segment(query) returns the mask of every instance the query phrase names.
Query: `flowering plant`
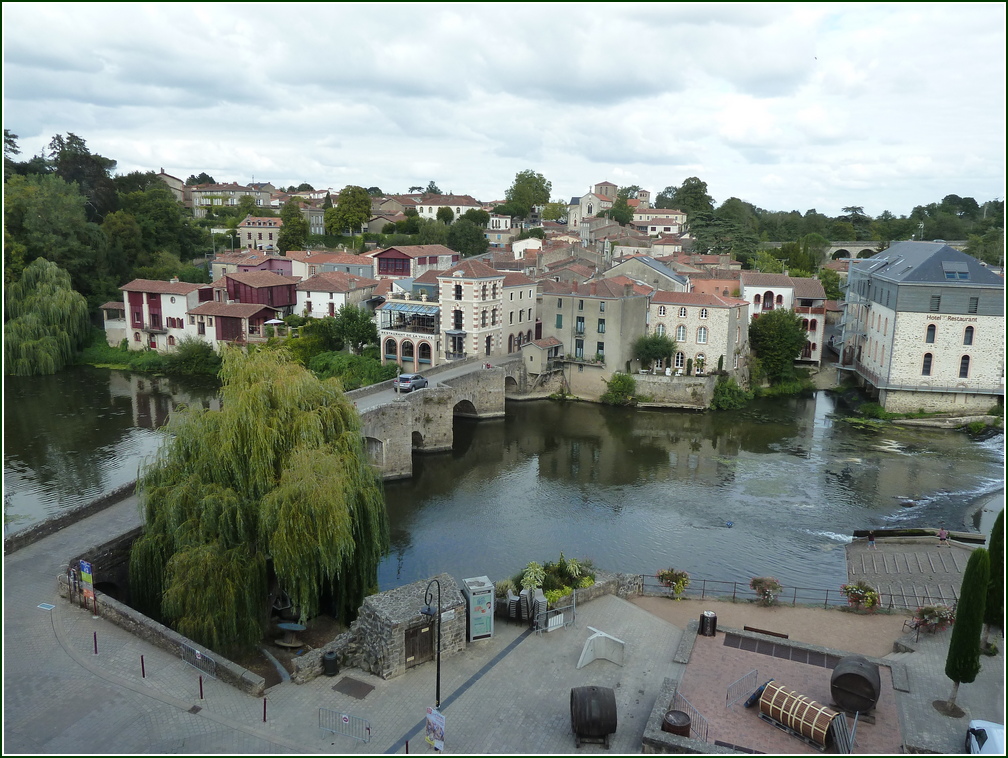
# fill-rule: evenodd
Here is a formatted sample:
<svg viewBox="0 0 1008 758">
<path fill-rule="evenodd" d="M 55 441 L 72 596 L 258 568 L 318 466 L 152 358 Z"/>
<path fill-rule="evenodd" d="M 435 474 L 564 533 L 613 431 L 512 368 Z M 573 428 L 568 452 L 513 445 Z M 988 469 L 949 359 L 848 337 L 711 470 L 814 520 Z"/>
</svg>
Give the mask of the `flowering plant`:
<svg viewBox="0 0 1008 758">
<path fill-rule="evenodd" d="M 772 605 L 775 601 L 777 596 L 782 590 L 782 586 L 776 578 L 770 577 L 756 577 L 751 579 L 750 586 L 758 595 L 762 605 Z"/>
<path fill-rule="evenodd" d="M 690 583 L 690 578 L 688 573 L 683 570 L 677 570 L 673 568 L 668 568 L 657 573 L 656 577 L 663 585 L 672 589 L 675 599 L 679 600 L 685 589 Z"/>
<path fill-rule="evenodd" d="M 939 630 L 943 630 L 955 622 L 955 611 L 951 608 L 947 606 L 939 604 L 919 607 L 914 614 L 914 621 L 920 625 L 927 625 Z"/>
<path fill-rule="evenodd" d="M 848 584 L 841 585 L 841 590 L 848 599 L 848 603 L 856 608 L 861 606 L 870 609 L 878 606 L 880 599 L 879 593 L 864 580 L 858 580 L 857 582 Z"/>
</svg>

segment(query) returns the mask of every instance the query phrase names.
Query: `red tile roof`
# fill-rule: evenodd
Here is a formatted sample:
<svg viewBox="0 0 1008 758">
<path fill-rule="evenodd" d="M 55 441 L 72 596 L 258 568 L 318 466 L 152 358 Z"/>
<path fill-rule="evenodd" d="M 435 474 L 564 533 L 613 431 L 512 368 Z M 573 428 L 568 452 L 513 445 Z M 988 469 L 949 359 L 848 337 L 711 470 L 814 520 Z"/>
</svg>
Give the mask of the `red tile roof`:
<svg viewBox="0 0 1008 758">
<path fill-rule="evenodd" d="M 228 278 L 245 285 L 253 287 L 265 287 L 292 284 L 296 284 L 302 279 L 299 277 L 291 277 L 285 276 L 269 271 L 250 271 L 248 272 L 242 272 L 225 274 L 224 278 Z"/>
<path fill-rule="evenodd" d="M 311 291 L 348 292 L 358 289 L 378 286 L 378 280 L 357 276 L 344 272 L 321 272 L 299 282 L 296 286 L 296 291 Z"/>
<path fill-rule="evenodd" d="M 248 303 L 223 303 L 211 301 L 199 305 L 187 312 L 190 314 L 223 317 L 249 318 L 263 311 L 275 314 L 275 309 L 260 304 Z"/>
<path fill-rule="evenodd" d="M 158 280 L 135 279 L 130 282 L 118 288 L 123 291 L 136 291 L 152 293 L 167 294 L 186 295 L 204 285 L 181 282 L 173 282 Z"/>
</svg>

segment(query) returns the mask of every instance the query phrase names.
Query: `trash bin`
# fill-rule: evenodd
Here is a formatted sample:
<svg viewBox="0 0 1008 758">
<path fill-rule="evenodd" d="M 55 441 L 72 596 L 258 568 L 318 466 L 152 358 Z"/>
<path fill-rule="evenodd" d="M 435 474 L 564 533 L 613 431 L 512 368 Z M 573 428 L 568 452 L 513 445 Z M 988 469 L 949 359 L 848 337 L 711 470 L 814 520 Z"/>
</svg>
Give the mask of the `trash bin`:
<svg viewBox="0 0 1008 758">
<path fill-rule="evenodd" d="M 323 671 L 326 676 L 334 676 L 338 674 L 339 670 L 337 654 L 333 651 L 324 652 L 322 659 Z"/>
<path fill-rule="evenodd" d="M 704 636 L 716 636 L 717 622 L 717 615 L 712 611 L 704 611 L 701 615 L 699 625 L 699 633 Z"/>
</svg>

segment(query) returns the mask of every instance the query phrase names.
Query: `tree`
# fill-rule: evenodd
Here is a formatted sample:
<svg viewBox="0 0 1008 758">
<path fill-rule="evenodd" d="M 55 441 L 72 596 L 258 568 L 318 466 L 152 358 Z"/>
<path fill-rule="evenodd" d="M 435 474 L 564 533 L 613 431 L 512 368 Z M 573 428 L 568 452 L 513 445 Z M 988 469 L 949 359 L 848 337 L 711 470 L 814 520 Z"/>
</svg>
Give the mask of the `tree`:
<svg viewBox="0 0 1008 758">
<path fill-rule="evenodd" d="M 201 644 L 225 654 L 249 649 L 261 643 L 274 597 L 285 591 L 305 622 L 326 605 L 342 620 L 349 623 L 366 594 L 376 588 L 378 564 L 389 547 L 389 527 L 380 483 L 368 462 L 357 414 L 336 380 L 320 381 L 281 350 L 262 350 L 246 355 L 236 348 L 223 352 L 221 410 L 190 408 L 172 413 L 164 446 L 156 461 L 142 471 L 138 486 L 144 515 L 144 531 L 132 546 L 129 569 L 130 587 L 139 609 Z"/>
<path fill-rule="evenodd" d="M 673 185 L 665 188 L 656 198 L 654 207 L 682 210 L 687 216 L 687 224 L 691 223 L 692 216 L 702 212 L 713 213 L 713 200 L 708 193 L 707 184 L 696 177 L 690 177 L 685 180 L 681 186 L 677 187 Z"/>
<path fill-rule="evenodd" d="M 322 205 L 323 209 L 327 209 L 333 207 L 333 204 L 331 194 L 327 192 Z"/>
<path fill-rule="evenodd" d="M 377 328 L 372 318 L 368 312 L 352 304 L 346 303 L 336 312 L 335 321 L 336 332 L 352 353 L 360 354 L 366 345 L 377 343 L 378 337 Z"/>
<path fill-rule="evenodd" d="M 296 189 L 297 192 L 313 192 L 314 188 L 311 184 L 306 182 L 302 182 Z"/>
<path fill-rule="evenodd" d="M 1004 631 L 1004 525 L 1004 509 L 1002 509 L 995 522 L 992 531 L 988 549 L 990 560 L 990 577 L 985 604 L 984 617 L 984 630 L 981 645 L 981 649 L 986 652 L 989 648 L 988 638 L 992 627 Z"/>
<path fill-rule="evenodd" d="M 540 217 L 544 220 L 555 221 L 559 222 L 566 221 L 568 213 L 568 204 L 559 200 L 557 200 L 546 204 Z"/>
<path fill-rule="evenodd" d="M 840 276 L 838 272 L 828 268 L 821 268 L 819 271 L 819 279 L 823 286 L 827 299 L 840 301 L 839 300 L 843 299 L 843 293 L 840 286 Z"/>
<path fill-rule="evenodd" d="M 408 192 L 412 194 L 413 193 L 420 192 L 424 189 L 422 185 L 414 185 L 410 186 Z M 439 190 L 437 194 L 440 194 Z M 430 183 L 433 184 L 433 182 Z"/>
<path fill-rule="evenodd" d="M 43 258 L 38 258 L 25 268 L 19 279 L 5 286 L 4 361 L 4 373 L 8 375 L 27 376 L 54 374 L 62 369 L 82 347 L 90 332 L 87 300 L 72 289 L 70 276 L 55 264 Z"/>
<path fill-rule="evenodd" d="M 418 218 L 416 221 L 417 226 L 416 239 L 416 244 L 435 244 L 446 245 L 449 233 L 452 227 L 447 227 L 442 223 L 432 219 Z M 456 234 L 460 234 L 457 230 Z"/>
<path fill-rule="evenodd" d="M 454 219 L 454 213 L 450 207 L 442 206 L 438 208 L 436 215 L 436 219 L 446 225 L 451 224 Z"/>
<path fill-rule="evenodd" d="M 621 197 L 617 197 L 611 208 L 599 214 L 600 216 L 604 215 L 620 224 L 621 226 L 625 226 L 633 220 L 633 211 L 629 206 L 626 198 Z"/>
<path fill-rule="evenodd" d="M 424 190 L 424 195 L 439 195 L 443 194 L 440 188 L 436 184 L 432 179 L 428 184 L 426 190 Z"/>
<path fill-rule="evenodd" d="M 638 185 L 631 185 L 629 186 L 620 187 L 617 192 L 617 198 L 630 199 L 636 199 L 639 193 L 642 188 Z"/>
<path fill-rule="evenodd" d="M 486 210 L 470 208 L 460 216 L 460 220 L 464 219 L 470 221 L 477 226 L 485 229 L 489 223 L 490 215 Z"/>
<path fill-rule="evenodd" d="M 197 175 L 190 175 L 185 182 L 186 186 L 190 186 L 208 184 L 215 184 L 217 183 L 212 176 L 208 175 L 206 172 L 202 172 Z"/>
<path fill-rule="evenodd" d="M 372 186 L 367 188 L 367 191 L 370 197 L 382 197 L 384 194 L 380 188 L 376 186 Z"/>
<path fill-rule="evenodd" d="M 611 405 L 625 406 L 634 404 L 635 400 L 634 396 L 636 392 L 636 381 L 634 377 L 628 374 L 617 371 L 606 381 L 607 390 L 600 398 L 601 402 Z"/>
<path fill-rule="evenodd" d="M 803 328 L 801 318 L 791 309 L 775 309 L 753 318 L 750 323 L 749 334 L 752 349 L 757 353 L 765 375 L 771 385 L 794 380 L 794 361 L 799 356 L 807 341 L 806 332 Z"/>
<path fill-rule="evenodd" d="M 516 211 L 515 215 L 520 218 L 527 218 L 535 206 L 542 205 L 549 203 L 552 184 L 541 174 L 528 169 L 516 174 L 515 178 L 510 188 L 506 191 L 505 196 L 508 205 L 512 206 Z"/>
<path fill-rule="evenodd" d="M 945 667 L 945 674 L 954 684 L 946 705 L 949 716 L 958 711 L 955 701 L 960 683 L 972 683 L 980 670 L 980 638 L 990 575 L 990 556 L 985 548 L 976 548 L 971 554 L 964 572 Z"/>
<path fill-rule="evenodd" d="M 360 186 L 350 185 L 343 188 L 339 194 L 336 206 L 325 211 L 325 225 L 326 233 L 332 235 L 338 235 L 346 231 L 356 234 L 367 222 L 371 214 L 371 199 L 366 190 Z"/>
<path fill-rule="evenodd" d="M 677 343 L 666 335 L 653 334 L 641 336 L 635 340 L 632 347 L 632 353 L 643 365 L 652 366 L 660 361 L 670 361 L 677 349 Z"/>
<path fill-rule="evenodd" d="M 101 221 L 106 214 L 117 209 L 117 196 L 111 176 L 117 164 L 116 161 L 90 152 L 84 139 L 69 131 L 66 137 L 58 134 L 52 139 L 49 146 L 50 158 L 55 174 L 68 183 L 76 183 L 80 191 L 85 197 L 85 211 L 89 221 Z"/>
<path fill-rule="evenodd" d="M 464 257 L 470 257 L 483 254 L 487 250 L 489 243 L 484 233 L 484 229 L 465 219 L 461 219 L 447 228 L 447 235 L 445 243 L 449 248 L 458 252 Z"/>
<path fill-rule="evenodd" d="M 288 250 L 303 250 L 309 233 L 308 223 L 301 210 L 301 203 L 296 199 L 292 198 L 283 205 L 281 212 L 282 226 L 277 237 L 277 247 L 280 253 L 285 255 Z"/>
<path fill-rule="evenodd" d="M 16 162 L 10 157 L 19 155 L 21 151 L 18 145 L 18 135 L 13 133 L 8 129 L 4 127 L 4 144 L 3 148 L 4 168 L 4 183 L 16 172 Z"/>
<path fill-rule="evenodd" d="M 145 172 L 135 171 L 124 175 L 115 176 L 112 181 L 116 191 L 119 195 L 128 194 L 134 192 L 141 192 L 155 186 L 166 186 L 154 171 L 149 171 Z"/>
</svg>

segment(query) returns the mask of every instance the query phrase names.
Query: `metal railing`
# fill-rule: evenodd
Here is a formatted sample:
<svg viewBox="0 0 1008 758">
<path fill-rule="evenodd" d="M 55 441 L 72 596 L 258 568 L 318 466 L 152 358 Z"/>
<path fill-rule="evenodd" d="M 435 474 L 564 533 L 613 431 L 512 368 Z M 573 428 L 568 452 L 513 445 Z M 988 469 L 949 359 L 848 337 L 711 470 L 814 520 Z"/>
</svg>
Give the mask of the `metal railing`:
<svg viewBox="0 0 1008 758">
<path fill-rule="evenodd" d="M 325 708 L 319 708 L 319 728 L 332 733 L 348 736 L 366 743 L 370 743 L 371 731 L 369 722 L 362 718 L 348 714 L 342 713 Z"/>
<path fill-rule="evenodd" d="M 214 659 L 201 651 L 194 648 L 184 642 L 181 646 L 181 657 L 184 662 L 205 673 L 212 678 L 216 678 L 216 663 Z"/>
<path fill-rule="evenodd" d="M 703 742 L 707 742 L 708 736 L 708 722 L 686 698 L 682 694 L 677 691 L 674 697 L 672 706 L 674 710 L 679 710 L 685 713 L 689 716 L 692 735 Z"/>
<path fill-rule="evenodd" d="M 761 595 L 750 587 L 748 583 L 723 580 L 694 579 L 683 593 L 683 597 L 718 600 L 728 600 L 732 602 L 761 601 Z M 959 601 L 953 590 L 952 596 L 945 596 L 941 588 L 922 587 L 918 592 L 915 588 L 909 595 L 905 590 L 898 593 L 879 593 L 879 608 L 890 610 L 913 610 L 924 605 L 939 604 L 951 606 Z M 850 604 L 846 595 L 838 589 L 810 588 L 783 586 L 775 597 L 774 604 L 799 605 L 821 605 L 825 608 L 846 606 Z M 642 574 L 642 594 L 674 597 L 673 589 L 665 586 L 654 575 Z"/>
<path fill-rule="evenodd" d="M 726 694 L 726 708 L 751 695 L 757 689 L 758 675 L 758 670 L 754 669 L 727 687 Z"/>
</svg>

